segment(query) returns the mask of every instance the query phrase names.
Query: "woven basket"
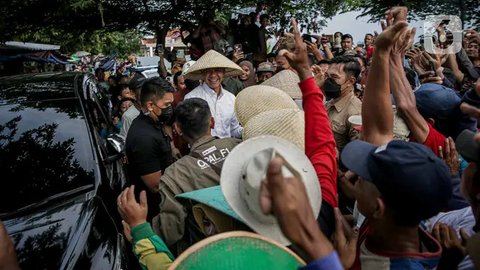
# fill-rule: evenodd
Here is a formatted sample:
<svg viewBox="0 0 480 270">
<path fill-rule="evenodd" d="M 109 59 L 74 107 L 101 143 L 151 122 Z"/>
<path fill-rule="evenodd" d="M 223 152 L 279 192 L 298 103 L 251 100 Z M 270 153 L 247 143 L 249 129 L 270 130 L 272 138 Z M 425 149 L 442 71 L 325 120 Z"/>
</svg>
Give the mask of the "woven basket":
<svg viewBox="0 0 480 270">
<path fill-rule="evenodd" d="M 290 70 L 283 70 L 262 83 L 262 85 L 266 85 L 274 87 L 279 89 L 283 91 L 288 94 L 291 98 L 296 99 L 302 99 L 302 93 L 300 89 L 298 84 L 300 80 L 297 74 Z"/>
<path fill-rule="evenodd" d="M 237 95 L 235 103 L 235 113 L 239 123 L 244 127 L 250 118 L 262 112 L 281 109 L 294 109 L 298 108 L 295 102 L 285 92 L 273 87 L 261 85 L 256 85 L 244 89 Z"/>
<path fill-rule="evenodd" d="M 273 135 L 284 139 L 294 144 L 302 151 L 304 151 L 305 139 L 305 127 L 304 112 L 298 109 L 281 109 L 283 110 L 265 111 L 251 118 L 244 127 L 243 132 L 243 140 L 263 135 Z"/>
<path fill-rule="evenodd" d="M 209 51 L 199 58 L 184 74 L 187 79 L 198 80 L 203 79 L 203 71 L 208 69 L 221 68 L 225 69 L 225 78 L 229 77 L 242 75 L 243 71 L 241 67 L 236 64 L 232 61 L 221 54 L 213 50 L 209 50 Z"/>
</svg>

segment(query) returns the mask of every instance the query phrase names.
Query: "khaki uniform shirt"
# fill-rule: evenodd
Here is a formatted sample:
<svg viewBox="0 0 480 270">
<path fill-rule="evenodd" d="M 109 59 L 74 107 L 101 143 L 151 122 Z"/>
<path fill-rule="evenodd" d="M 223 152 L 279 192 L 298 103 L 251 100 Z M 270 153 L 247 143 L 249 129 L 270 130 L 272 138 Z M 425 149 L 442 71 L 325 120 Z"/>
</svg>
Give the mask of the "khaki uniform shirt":
<svg viewBox="0 0 480 270">
<path fill-rule="evenodd" d="M 361 115 L 361 110 L 362 102 L 356 97 L 352 91 L 351 93 L 339 100 L 334 103 L 333 104 L 333 100 L 327 102 L 327 110 L 338 151 L 341 152 L 346 145 L 351 141 L 358 139 L 359 133 L 357 130 L 353 129 L 353 126 L 348 122 L 348 118 L 353 115 Z"/>
<path fill-rule="evenodd" d="M 169 245 L 173 245 L 182 238 L 184 234 L 185 220 L 187 214 L 182 205 L 174 197 L 179 194 L 209 187 L 219 185 L 220 177 L 209 164 L 222 168 L 224 161 L 230 152 L 242 140 L 234 138 L 225 138 L 221 139 L 211 136 L 205 136 L 192 145 L 191 152 L 195 152 L 201 155 L 204 160 L 199 159 L 189 155 L 183 157 L 167 168 L 161 177 L 159 189 L 161 196 L 160 212 L 155 221 L 154 229 L 165 241 Z"/>
</svg>

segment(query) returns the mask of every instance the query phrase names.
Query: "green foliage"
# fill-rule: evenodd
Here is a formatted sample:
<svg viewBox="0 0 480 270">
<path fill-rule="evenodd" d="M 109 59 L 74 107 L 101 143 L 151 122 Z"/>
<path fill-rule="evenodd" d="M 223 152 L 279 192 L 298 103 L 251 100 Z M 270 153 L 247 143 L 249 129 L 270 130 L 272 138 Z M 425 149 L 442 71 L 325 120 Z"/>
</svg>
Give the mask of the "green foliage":
<svg viewBox="0 0 480 270">
<path fill-rule="evenodd" d="M 38 32 L 22 34 L 19 39 L 25 41 L 60 45 L 63 52 L 69 54 L 79 51 L 87 51 L 93 54 L 101 53 L 105 55 L 109 54 L 114 51 L 118 52 L 119 56 L 125 58 L 131 53 L 140 53 L 140 43 L 142 36 L 140 32 L 135 30 L 117 31 L 111 32 L 104 30 L 99 30 L 91 32 L 86 32 L 79 34 L 70 33 L 62 30 L 50 28 L 46 28 Z"/>
<path fill-rule="evenodd" d="M 139 29 L 164 37 L 171 27 L 180 26 L 193 31 L 203 15 L 207 14 L 215 15 L 222 23 L 227 24 L 232 11 L 238 7 L 255 6 L 257 1 L 253 0 L 137 0 L 56 0 L 11 0 L 0 6 L 0 37 L 0 41 L 17 40 L 58 44 L 62 45 L 65 51 L 72 52 L 79 49 L 94 52 L 105 52 L 116 47 L 120 52 L 137 50 L 133 44 L 137 39 L 137 35 L 127 29 Z M 282 26 L 287 26 L 291 16 L 295 16 L 308 31 L 317 30 L 323 26 L 326 18 L 330 18 L 339 12 L 350 9 L 364 0 L 349 0 L 345 1 L 331 0 L 273 0 L 265 1 L 268 13 L 272 16 L 272 21 L 278 22 Z M 123 35 L 119 32 L 128 31 Z"/>
</svg>

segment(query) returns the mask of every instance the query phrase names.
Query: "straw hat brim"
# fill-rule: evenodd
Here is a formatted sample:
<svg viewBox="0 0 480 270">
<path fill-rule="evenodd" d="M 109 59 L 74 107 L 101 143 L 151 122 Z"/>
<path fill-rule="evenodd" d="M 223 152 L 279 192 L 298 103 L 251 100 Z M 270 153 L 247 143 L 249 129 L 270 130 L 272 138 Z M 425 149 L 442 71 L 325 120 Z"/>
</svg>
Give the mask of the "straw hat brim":
<svg viewBox="0 0 480 270">
<path fill-rule="evenodd" d="M 304 112 L 297 109 L 284 109 L 282 110 L 278 110 L 263 112 L 251 118 L 243 128 L 243 138 L 244 140 L 263 135 L 268 135 L 277 136 L 294 144 L 302 151 L 304 151 L 305 143 L 305 127 Z"/>
<path fill-rule="evenodd" d="M 243 90 L 236 96 L 235 107 L 235 114 L 239 122 L 244 127 L 249 120 L 250 119 L 262 112 L 281 109 L 296 109 L 298 108 L 296 104 L 290 96 L 284 92 L 274 87 L 262 85 L 249 86 Z"/>
<path fill-rule="evenodd" d="M 242 68 L 229 59 L 214 50 L 210 50 L 198 59 L 184 74 L 185 78 L 195 80 L 199 80 L 203 79 L 203 74 L 205 70 L 218 68 L 221 69 L 225 69 L 225 73 L 224 78 L 235 76 L 239 76 L 243 74 Z"/>
<path fill-rule="evenodd" d="M 299 76 L 294 72 L 290 70 L 283 70 L 273 76 L 261 84 L 266 85 L 274 87 L 279 89 L 283 91 L 288 94 L 291 98 L 296 99 L 302 99 L 302 93 L 300 88 L 298 84 L 300 81 Z"/>
<path fill-rule="evenodd" d="M 266 149 L 273 148 L 282 156 L 286 158 L 289 164 L 299 172 L 302 177 L 313 212 L 314 217 L 318 217 L 321 204 L 321 191 L 317 176 L 314 168 L 307 156 L 295 145 L 285 140 L 275 136 L 259 136 L 245 141 L 234 148 L 225 161 L 222 169 L 220 181 L 221 188 L 226 200 L 230 206 L 241 218 L 251 228 L 258 233 L 279 242 L 284 245 L 289 245 L 290 241 L 284 236 L 277 221 L 266 224 L 261 222 L 251 210 L 240 194 L 239 189 L 244 168 L 249 161 L 259 152 Z M 260 207 L 259 201 L 257 206 Z"/>
<path fill-rule="evenodd" d="M 246 269 L 250 270 L 271 269 L 297 269 L 306 264 L 301 258 L 289 249 L 266 237 L 254 233 L 241 231 L 235 231 L 233 232 L 221 233 L 205 239 L 195 244 L 182 253 L 173 263 L 169 269 L 184 270 L 207 270 L 226 269 L 235 270 Z"/>
</svg>

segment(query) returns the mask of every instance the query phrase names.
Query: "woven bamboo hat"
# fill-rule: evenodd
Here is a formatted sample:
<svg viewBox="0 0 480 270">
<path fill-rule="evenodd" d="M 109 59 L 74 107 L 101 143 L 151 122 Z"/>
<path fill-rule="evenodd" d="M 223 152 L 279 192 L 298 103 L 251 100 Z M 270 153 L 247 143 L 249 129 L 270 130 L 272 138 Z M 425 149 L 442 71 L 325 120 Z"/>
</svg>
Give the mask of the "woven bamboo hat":
<svg viewBox="0 0 480 270">
<path fill-rule="evenodd" d="M 187 79 L 197 80 L 204 79 L 202 74 L 204 70 L 217 68 L 221 68 L 225 69 L 225 78 L 234 76 L 238 76 L 243 74 L 242 68 L 229 59 L 214 50 L 210 50 L 202 56 L 186 71 L 184 75 Z"/>
<path fill-rule="evenodd" d="M 203 240 L 190 247 L 175 260 L 169 269 L 186 270 L 215 270 L 220 269 L 241 270 L 280 269 L 297 269 L 306 264 L 303 260 L 289 249 L 266 237 L 257 234 L 241 231 L 236 231 L 216 235 Z"/>
<path fill-rule="evenodd" d="M 264 85 L 272 86 L 281 90 L 288 94 L 292 99 L 302 99 L 302 93 L 300 89 L 298 83 L 301 81 L 296 73 L 292 71 L 287 69 L 279 72 L 261 84 Z"/>
<path fill-rule="evenodd" d="M 282 109 L 297 109 L 298 107 L 291 97 L 284 92 L 274 87 L 262 85 L 255 85 L 244 89 L 236 96 L 235 107 L 235 114 L 240 124 L 243 126 L 254 116 L 266 111 Z"/>
<path fill-rule="evenodd" d="M 304 151 L 305 139 L 305 127 L 304 112 L 298 109 L 281 109 L 283 110 L 278 110 L 263 112 L 251 118 L 244 127 L 243 132 L 243 140 L 263 135 L 271 135 L 279 137 L 288 141 L 294 144 L 302 151 Z"/>
</svg>

